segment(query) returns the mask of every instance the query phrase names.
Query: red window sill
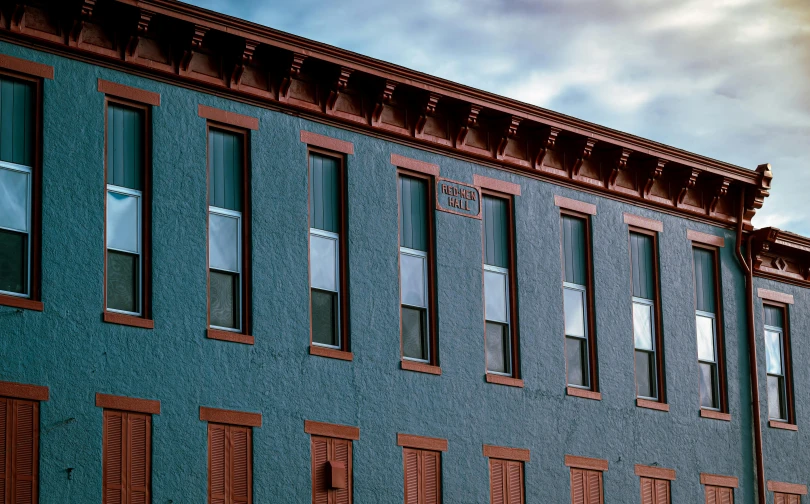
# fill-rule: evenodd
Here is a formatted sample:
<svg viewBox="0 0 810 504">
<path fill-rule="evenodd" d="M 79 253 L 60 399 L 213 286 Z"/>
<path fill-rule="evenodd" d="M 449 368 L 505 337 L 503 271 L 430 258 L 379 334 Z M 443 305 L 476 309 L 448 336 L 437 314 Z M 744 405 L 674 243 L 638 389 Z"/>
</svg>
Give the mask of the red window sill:
<svg viewBox="0 0 810 504">
<path fill-rule="evenodd" d="M 250 345 L 254 345 L 254 336 L 228 331 L 213 329 L 209 328 L 206 334 L 207 338 L 216 340 L 225 341 Z"/>
<path fill-rule="evenodd" d="M 44 307 L 42 302 L 33 300 L 32 299 L 6 295 L 0 295 L 0 305 L 5 306 L 35 311 L 43 311 Z"/>
<path fill-rule="evenodd" d="M 408 360 L 401 360 L 401 369 L 404 370 L 424 373 L 436 375 L 441 375 L 441 367 L 421 362 L 417 362 Z"/>
<path fill-rule="evenodd" d="M 700 409 L 700 416 L 704 418 L 714 419 L 724 421 L 731 422 L 731 414 L 713 410 L 704 409 Z"/>
<path fill-rule="evenodd" d="M 322 347 L 315 345 L 310 345 L 310 354 L 323 357 L 331 358 L 348 361 L 353 361 L 353 353 L 345 351 L 331 348 Z"/>
<path fill-rule="evenodd" d="M 154 329 L 154 322 L 153 320 L 135 316 L 122 314 L 111 312 L 103 312 L 103 322 L 129 326 L 147 329 Z"/>
<path fill-rule="evenodd" d="M 780 421 L 770 420 L 769 423 L 769 427 L 773 428 L 794 431 L 798 431 L 798 427 L 796 424 L 792 424 Z"/>
<path fill-rule="evenodd" d="M 637 407 L 657 410 L 661 411 L 668 412 L 670 408 L 668 404 L 663 403 L 645 399 L 637 398 Z"/>
<path fill-rule="evenodd" d="M 487 373 L 485 377 L 487 383 L 490 383 L 502 385 L 522 388 L 524 387 L 524 383 L 523 379 L 500 375 L 492 374 Z"/>
<path fill-rule="evenodd" d="M 602 397 L 600 392 L 568 386 L 566 390 L 567 395 L 577 397 L 588 399 L 601 401 Z"/>
</svg>

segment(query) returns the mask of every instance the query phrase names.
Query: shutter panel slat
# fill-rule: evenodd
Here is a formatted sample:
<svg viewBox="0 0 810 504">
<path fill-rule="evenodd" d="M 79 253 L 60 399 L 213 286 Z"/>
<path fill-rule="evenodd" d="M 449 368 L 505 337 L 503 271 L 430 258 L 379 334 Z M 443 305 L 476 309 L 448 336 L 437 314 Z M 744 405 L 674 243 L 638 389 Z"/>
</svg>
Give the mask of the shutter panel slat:
<svg viewBox="0 0 810 504">
<path fill-rule="evenodd" d="M 601 499 L 601 493 L 602 473 L 598 471 L 586 471 L 587 483 L 587 504 L 602 504 Z"/>
<path fill-rule="evenodd" d="M 640 482 L 641 490 L 641 504 L 654 504 L 653 488 L 654 484 L 652 479 L 646 478 L 641 478 Z"/>
<path fill-rule="evenodd" d="M 708 486 L 705 487 L 706 497 L 706 504 L 717 504 L 717 495 L 716 487 Z"/>
<path fill-rule="evenodd" d="M 328 440 L 325 438 L 321 438 L 313 436 L 311 442 L 312 446 L 313 500 L 313 504 L 328 504 L 328 490 L 326 487 L 326 469 L 325 465 L 328 460 Z"/>
<path fill-rule="evenodd" d="M 103 468 L 104 504 L 122 504 L 124 500 L 124 419 L 125 413 L 105 410 L 103 414 L 104 420 L 104 453 Z"/>
<path fill-rule="evenodd" d="M 232 436 L 233 452 L 232 461 L 233 465 L 232 474 L 232 500 L 233 504 L 249 504 L 251 500 L 250 489 L 251 465 L 251 429 L 246 427 L 231 427 Z"/>
<path fill-rule="evenodd" d="M 523 504 L 523 466 L 521 462 L 511 461 L 507 463 L 508 475 L 508 504 Z"/>
<path fill-rule="evenodd" d="M 585 491 L 584 470 L 571 468 L 571 482 L 572 504 L 585 504 Z"/>
<path fill-rule="evenodd" d="M 655 504 L 670 504 L 669 485 L 669 481 L 658 479 L 660 480 L 654 480 L 655 500 Z"/>
<path fill-rule="evenodd" d="M 786 494 L 778 493 L 774 493 L 774 504 L 788 504 L 787 500 L 786 499 Z"/>
<path fill-rule="evenodd" d="M 733 504 L 733 489 L 729 488 L 718 488 L 718 492 L 720 496 L 719 500 L 720 504 Z"/>
<path fill-rule="evenodd" d="M 6 500 L 6 495 L 7 483 L 10 479 L 10 475 L 6 472 L 10 468 L 7 462 L 8 451 L 7 448 L 7 437 L 9 433 L 8 427 L 10 422 L 8 421 L 9 409 L 11 400 L 4 398 L 0 398 L 0 498 L 4 503 Z"/>
<path fill-rule="evenodd" d="M 150 456 L 151 415 L 143 414 L 128 413 L 129 433 L 129 470 L 130 476 L 128 481 L 129 485 L 129 504 L 146 504 L 149 500 Z"/>
<path fill-rule="evenodd" d="M 440 467 L 440 453 L 433 451 L 422 451 L 423 461 L 424 487 L 424 499 L 425 504 L 439 504 L 441 500 Z"/>
<path fill-rule="evenodd" d="M 334 439 L 334 460 L 338 462 L 343 462 L 346 468 L 345 475 L 344 488 L 334 490 L 335 498 L 334 500 L 335 504 L 349 504 L 350 500 L 350 487 L 351 483 L 350 474 L 350 463 L 351 441 L 342 439 Z"/>
<path fill-rule="evenodd" d="M 505 461 L 497 459 L 490 459 L 490 482 L 491 504 L 506 504 L 504 488 L 504 469 Z"/>
<path fill-rule="evenodd" d="M 226 504 L 227 493 L 226 482 L 226 432 L 227 428 L 225 425 L 209 424 L 209 502 L 212 504 Z"/>
<path fill-rule="evenodd" d="M 405 470 L 405 504 L 419 504 L 418 499 L 418 487 L 419 483 L 418 474 L 418 461 L 419 455 L 416 450 L 405 448 L 403 451 Z"/>
</svg>

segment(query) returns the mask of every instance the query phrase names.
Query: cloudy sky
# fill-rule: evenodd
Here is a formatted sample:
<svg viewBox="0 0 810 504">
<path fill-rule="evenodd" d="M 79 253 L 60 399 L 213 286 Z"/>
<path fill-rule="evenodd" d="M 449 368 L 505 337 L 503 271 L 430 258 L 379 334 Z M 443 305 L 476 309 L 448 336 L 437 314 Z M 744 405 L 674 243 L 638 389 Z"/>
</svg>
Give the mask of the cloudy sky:
<svg viewBox="0 0 810 504">
<path fill-rule="evenodd" d="M 758 227 L 773 226 L 810 236 L 810 0 L 503 0 L 243 0 L 189 0 L 193 4 L 391 62 L 752 169 L 762 163 L 771 163 L 774 174 L 773 191 L 754 221 Z"/>
</svg>

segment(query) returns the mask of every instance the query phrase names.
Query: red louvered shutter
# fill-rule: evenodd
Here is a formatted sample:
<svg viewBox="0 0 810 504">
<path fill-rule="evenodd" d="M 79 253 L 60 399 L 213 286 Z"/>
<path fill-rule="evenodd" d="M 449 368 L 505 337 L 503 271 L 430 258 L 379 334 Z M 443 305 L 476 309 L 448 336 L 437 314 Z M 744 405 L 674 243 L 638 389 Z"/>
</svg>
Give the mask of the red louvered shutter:
<svg viewBox="0 0 810 504">
<path fill-rule="evenodd" d="M 440 452 L 432 451 L 422 451 L 423 463 L 424 489 L 424 504 L 441 504 L 441 471 Z"/>
<path fill-rule="evenodd" d="M 523 466 L 522 462 L 510 461 L 506 463 L 507 470 L 508 496 L 508 504 L 523 504 Z"/>
<path fill-rule="evenodd" d="M 38 403 L 31 401 L 15 400 L 16 416 L 15 420 L 14 457 L 13 465 L 14 471 L 14 504 L 32 504 L 36 503 L 37 456 L 36 458 L 38 435 Z"/>
<path fill-rule="evenodd" d="M 788 504 L 786 494 L 778 493 L 774 493 L 774 504 Z"/>
<path fill-rule="evenodd" d="M 491 504 L 506 504 L 506 493 L 504 490 L 505 472 L 505 461 L 497 459 L 490 459 L 490 470 Z"/>
<path fill-rule="evenodd" d="M 227 426 L 219 424 L 215 424 L 209 423 L 208 429 L 209 433 L 209 504 L 226 504 L 227 494 L 227 483 L 226 479 L 227 469 L 226 465 L 227 451 Z"/>
<path fill-rule="evenodd" d="M 734 501 L 733 496 L 733 489 L 729 488 L 718 488 L 719 499 L 719 504 L 733 504 Z"/>
<path fill-rule="evenodd" d="M 11 451 L 7 448 L 9 444 L 8 439 L 10 432 L 9 425 L 12 423 L 9 421 L 10 409 L 10 404 L 11 400 L 4 398 L 0 398 L 0 498 L 4 503 L 10 500 L 7 491 L 10 492 L 8 483 L 10 480 L 10 465 L 7 459 Z"/>
<path fill-rule="evenodd" d="M 419 504 L 419 454 L 417 450 L 403 448 L 404 466 L 404 480 L 405 504 Z"/>
<path fill-rule="evenodd" d="M 346 468 L 345 475 L 344 488 L 334 489 L 334 504 L 350 504 L 351 500 L 351 451 L 352 445 L 350 440 L 340 439 L 333 439 L 334 451 L 334 456 L 332 460 L 343 463 Z"/>
<path fill-rule="evenodd" d="M 125 438 L 125 412 L 103 410 L 103 499 L 104 504 L 124 504 L 125 498 L 125 476 L 124 472 Z"/>
<path fill-rule="evenodd" d="M 659 480 L 654 480 L 654 486 L 655 504 L 670 504 L 670 494 L 669 490 L 670 484 L 668 480 L 657 479 Z"/>
<path fill-rule="evenodd" d="M 712 486 L 705 486 L 706 500 L 706 504 L 717 504 L 717 488 Z"/>
<path fill-rule="evenodd" d="M 647 478 L 642 477 L 640 480 L 641 492 L 641 504 L 655 504 L 654 499 L 654 480 Z"/>
<path fill-rule="evenodd" d="M 230 458 L 232 462 L 231 491 L 232 498 L 231 504 L 251 504 L 251 467 L 252 463 L 251 450 L 251 428 L 245 427 L 230 426 L 231 438 L 231 443 L 233 450 Z"/>
<path fill-rule="evenodd" d="M 585 497 L 585 479 L 584 470 L 573 468 L 571 470 L 571 486 L 572 504 L 586 504 Z"/>
<path fill-rule="evenodd" d="M 329 499 L 328 490 L 326 486 L 326 465 L 328 458 L 330 439 L 312 436 L 311 440 L 312 452 L 312 471 L 313 479 L 312 500 L 313 504 L 329 504 Z"/>
<path fill-rule="evenodd" d="M 127 481 L 127 493 L 129 497 L 128 504 L 147 504 L 151 501 L 149 493 L 150 459 L 151 415 L 146 414 L 126 413 L 129 434 L 128 467 L 129 477 Z"/>
<path fill-rule="evenodd" d="M 602 472 L 589 470 L 583 472 L 586 479 L 587 492 L 586 493 L 586 504 L 602 504 Z"/>
</svg>

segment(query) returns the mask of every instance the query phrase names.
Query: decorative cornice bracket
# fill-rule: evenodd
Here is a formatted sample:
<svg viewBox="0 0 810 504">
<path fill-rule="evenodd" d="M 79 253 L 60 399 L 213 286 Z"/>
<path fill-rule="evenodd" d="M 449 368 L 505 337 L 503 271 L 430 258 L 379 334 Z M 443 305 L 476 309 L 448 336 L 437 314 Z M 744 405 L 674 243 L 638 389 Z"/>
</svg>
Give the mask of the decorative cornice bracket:
<svg viewBox="0 0 810 504">
<path fill-rule="evenodd" d="M 279 98 L 288 98 L 289 90 L 292 79 L 300 77 L 301 68 L 307 57 L 304 53 L 293 52 L 288 75 L 282 79 L 279 89 Z"/>
<path fill-rule="evenodd" d="M 435 113 L 438 103 L 442 96 L 436 93 L 430 92 L 421 114 L 415 126 L 415 131 L 418 136 L 422 134 L 428 117 L 433 115 Z"/>
<path fill-rule="evenodd" d="M 509 120 L 509 124 L 505 128 L 496 151 L 496 155 L 497 159 L 503 159 L 506 148 L 510 139 L 514 138 L 517 134 L 518 127 L 522 120 L 522 118 L 517 116 L 512 115 Z"/>
<path fill-rule="evenodd" d="M 534 162 L 535 169 L 540 169 L 542 166 L 546 155 L 549 150 L 555 150 L 557 139 L 559 134 L 562 130 L 560 128 L 549 126 L 545 131 L 544 135 L 545 137 L 542 141 L 542 143 Z"/>
<path fill-rule="evenodd" d="M 134 56 L 141 38 L 147 33 L 150 24 L 155 12 L 144 9 L 139 9 L 139 17 L 135 34 L 131 35 L 126 47 L 126 56 Z"/>
<path fill-rule="evenodd" d="M 190 48 L 185 51 L 180 63 L 180 68 L 183 72 L 187 71 L 193 57 L 194 53 L 200 50 L 202 46 L 202 42 L 204 37 L 211 28 L 196 24 L 195 23 Z"/>
<path fill-rule="evenodd" d="M 732 181 L 733 180 L 727 177 L 723 177 L 717 180 L 713 189 L 713 195 L 709 205 L 708 211 L 709 215 L 714 215 L 716 210 L 717 206 L 722 198 L 728 194 L 728 189 Z"/>
<path fill-rule="evenodd" d="M 585 137 L 581 142 L 577 150 L 575 160 L 571 172 L 571 177 L 576 178 L 579 174 L 582 164 L 591 158 L 593 149 L 598 142 L 595 138 Z"/>
<path fill-rule="evenodd" d="M 661 178 L 664 169 L 669 161 L 661 158 L 653 158 L 649 166 L 645 182 L 642 188 L 642 196 L 644 199 L 648 199 L 651 193 L 655 181 Z"/>
<path fill-rule="evenodd" d="M 339 68 L 339 72 L 336 83 L 334 83 L 327 100 L 326 106 L 329 111 L 333 110 L 339 95 L 346 89 L 349 78 L 354 70 L 351 68 L 342 66 Z"/>
<path fill-rule="evenodd" d="M 382 113 L 386 105 L 391 101 L 393 93 L 397 86 L 397 82 L 386 78 L 383 88 L 378 97 L 372 115 L 372 124 L 376 124 L 379 123 Z"/>
<path fill-rule="evenodd" d="M 85 21 L 89 21 L 93 14 L 96 2 L 96 0 L 83 0 L 81 6 L 79 16 L 74 21 L 70 33 L 70 41 L 76 44 L 79 40 L 84 27 Z"/>
<path fill-rule="evenodd" d="M 250 64 L 253 58 L 254 53 L 260 42 L 255 40 L 247 39 L 245 41 L 245 46 L 240 61 L 235 64 L 230 83 L 231 87 L 237 87 L 240 85 L 245 66 Z"/>
<path fill-rule="evenodd" d="M 627 148 L 621 148 L 617 153 L 616 157 L 610 167 L 610 169 L 606 183 L 607 188 L 613 190 L 615 187 L 618 176 L 621 170 L 626 170 L 630 155 L 635 151 Z"/>
<path fill-rule="evenodd" d="M 456 140 L 456 147 L 460 148 L 465 145 L 466 137 L 470 127 L 475 127 L 478 123 L 478 116 L 482 108 L 480 105 L 474 104 L 470 104 L 468 113 L 463 121 L 458 133 Z"/>
<path fill-rule="evenodd" d="M 680 184 L 676 198 L 676 206 L 679 207 L 683 205 L 689 189 L 693 189 L 696 185 L 697 179 L 702 172 L 697 168 L 689 168 L 682 180 Z"/>
</svg>

